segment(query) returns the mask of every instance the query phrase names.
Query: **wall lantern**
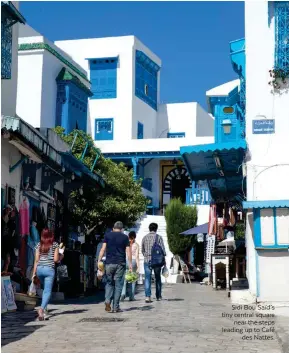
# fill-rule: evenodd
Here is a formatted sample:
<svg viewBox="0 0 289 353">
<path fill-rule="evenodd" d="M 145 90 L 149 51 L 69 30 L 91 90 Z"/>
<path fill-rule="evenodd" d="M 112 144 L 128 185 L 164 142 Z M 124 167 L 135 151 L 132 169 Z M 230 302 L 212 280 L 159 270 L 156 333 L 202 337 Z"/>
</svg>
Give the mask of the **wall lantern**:
<svg viewBox="0 0 289 353">
<path fill-rule="evenodd" d="M 226 119 L 224 120 L 223 120 L 221 125 L 222 125 L 224 133 L 225 134 L 230 134 L 231 132 L 232 125 L 232 121 L 230 119 Z"/>
</svg>

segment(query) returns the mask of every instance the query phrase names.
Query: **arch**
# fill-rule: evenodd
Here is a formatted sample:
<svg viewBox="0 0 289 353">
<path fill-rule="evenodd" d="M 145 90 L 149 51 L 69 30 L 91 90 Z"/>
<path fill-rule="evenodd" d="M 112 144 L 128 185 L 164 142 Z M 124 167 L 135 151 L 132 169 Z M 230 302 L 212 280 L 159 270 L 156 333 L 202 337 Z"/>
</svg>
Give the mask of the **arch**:
<svg viewBox="0 0 289 353">
<path fill-rule="evenodd" d="M 182 166 L 179 166 L 169 171 L 164 179 L 163 184 L 163 194 L 165 194 L 169 196 L 169 198 L 177 197 L 181 198 L 183 202 L 185 202 L 186 188 L 191 188 L 192 186 L 192 182 L 189 176 L 188 172 L 186 168 Z"/>
</svg>

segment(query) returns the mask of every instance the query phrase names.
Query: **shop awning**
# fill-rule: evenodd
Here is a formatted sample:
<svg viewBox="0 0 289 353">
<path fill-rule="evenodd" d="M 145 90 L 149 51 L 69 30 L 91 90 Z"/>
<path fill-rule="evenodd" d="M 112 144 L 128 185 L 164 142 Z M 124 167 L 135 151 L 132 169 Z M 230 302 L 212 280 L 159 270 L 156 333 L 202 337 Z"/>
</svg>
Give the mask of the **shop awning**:
<svg viewBox="0 0 289 353">
<path fill-rule="evenodd" d="M 79 160 L 69 152 L 61 152 L 62 158 L 62 165 L 66 168 L 70 170 L 80 177 L 85 176 L 90 178 L 96 181 L 100 186 L 104 188 L 105 187 L 105 183 L 103 179 L 97 174 L 92 172 Z"/>
<path fill-rule="evenodd" d="M 244 194 L 245 183 L 243 182 L 242 163 L 243 163 L 247 147 L 245 140 L 239 140 L 239 141 L 190 146 L 181 147 L 180 151 L 185 164 L 192 180 L 207 180 L 213 200 L 231 200 L 235 199 L 241 201 Z"/>
<path fill-rule="evenodd" d="M 244 201 L 243 204 L 243 208 L 245 209 L 264 208 L 288 208 L 289 206 L 289 200 L 266 200 L 264 201 Z"/>
<path fill-rule="evenodd" d="M 207 223 L 200 225 L 185 231 L 179 234 L 184 235 L 196 235 L 201 233 L 206 234 L 208 233 L 208 223 Z"/>
<path fill-rule="evenodd" d="M 21 153 L 36 162 L 54 163 L 60 167 L 61 165 L 61 156 L 59 152 L 49 144 L 45 137 L 37 130 L 29 124 L 18 117 L 13 117 L 7 116 L 2 118 L 1 125 L 1 129 L 5 134 L 5 130 L 9 135 L 7 136 L 12 144 L 19 149 Z"/>
</svg>

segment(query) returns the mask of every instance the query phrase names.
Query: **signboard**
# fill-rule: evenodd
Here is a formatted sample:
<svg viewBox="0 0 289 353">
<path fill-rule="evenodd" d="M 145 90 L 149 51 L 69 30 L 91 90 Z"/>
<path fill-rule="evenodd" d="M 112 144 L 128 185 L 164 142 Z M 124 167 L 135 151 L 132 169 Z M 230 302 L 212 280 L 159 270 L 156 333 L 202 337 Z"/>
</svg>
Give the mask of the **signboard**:
<svg viewBox="0 0 289 353">
<path fill-rule="evenodd" d="M 15 305 L 15 300 L 13 288 L 11 282 L 10 277 L 6 276 L 5 277 L 1 277 L 1 291 L 2 297 L 4 293 L 4 301 L 2 298 L 1 303 L 3 305 L 5 300 L 6 306 L 6 310 L 10 311 L 12 310 L 16 310 L 17 308 L 16 303 Z M 4 308 L 2 307 L 1 309 L 3 310 Z"/>
<path fill-rule="evenodd" d="M 261 120 L 253 120 L 253 134 L 271 134 L 275 133 L 275 120 L 273 119 L 263 119 Z"/>
</svg>

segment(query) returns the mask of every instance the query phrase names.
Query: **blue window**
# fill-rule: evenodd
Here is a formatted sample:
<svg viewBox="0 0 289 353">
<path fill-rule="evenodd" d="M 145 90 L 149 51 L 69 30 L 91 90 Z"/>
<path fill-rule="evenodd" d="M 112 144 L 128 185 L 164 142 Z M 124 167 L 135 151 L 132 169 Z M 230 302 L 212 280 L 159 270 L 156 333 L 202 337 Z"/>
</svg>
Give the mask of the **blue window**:
<svg viewBox="0 0 289 353">
<path fill-rule="evenodd" d="M 157 98 L 158 76 L 158 72 L 161 68 L 149 58 L 142 52 L 137 50 L 136 52 L 135 73 L 135 95 L 150 106 L 155 110 L 157 110 Z"/>
<path fill-rule="evenodd" d="M 275 65 L 276 69 L 284 70 L 289 73 L 289 1 L 280 2 L 282 1 L 274 1 L 275 7 Z"/>
<path fill-rule="evenodd" d="M 56 115 L 56 125 L 65 128 L 65 132 L 69 133 L 75 129 L 82 130 L 86 132 L 87 128 L 87 115 L 88 97 L 92 95 L 92 92 L 74 75 L 65 68 L 62 68 L 56 79 L 57 85 L 57 92 Z"/>
<path fill-rule="evenodd" d="M 179 132 L 175 133 L 167 133 L 167 138 L 184 138 L 185 136 L 185 132 Z"/>
<path fill-rule="evenodd" d="M 95 140 L 113 140 L 113 119 L 111 118 L 107 118 L 103 119 L 95 119 Z"/>
<path fill-rule="evenodd" d="M 143 139 L 144 136 L 143 131 L 143 124 L 139 122 L 138 121 L 137 134 L 137 138 L 139 139 Z"/>
<path fill-rule="evenodd" d="M 117 66 L 118 58 L 104 58 L 102 59 L 89 59 L 90 73 L 91 89 L 93 93 L 92 99 L 112 99 L 117 97 Z"/>
<path fill-rule="evenodd" d="M 262 209 L 254 209 L 254 239 L 255 247 L 265 249 L 283 249 L 287 251 L 289 245 L 288 236 L 289 214 L 289 208 L 266 208 Z"/>
</svg>

